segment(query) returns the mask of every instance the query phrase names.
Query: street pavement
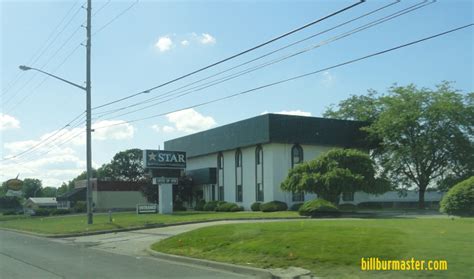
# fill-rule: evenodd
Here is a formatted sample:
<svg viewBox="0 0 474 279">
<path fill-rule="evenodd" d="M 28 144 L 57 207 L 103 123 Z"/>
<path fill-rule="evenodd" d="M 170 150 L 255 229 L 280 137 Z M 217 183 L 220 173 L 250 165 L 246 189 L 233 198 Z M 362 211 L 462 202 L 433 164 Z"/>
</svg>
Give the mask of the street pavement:
<svg viewBox="0 0 474 279">
<path fill-rule="evenodd" d="M 138 256 L 106 252 L 102 249 L 94 249 L 94 243 L 69 241 L 61 239 L 57 240 L 43 238 L 12 232 L 0 230 L 0 278 L 4 279 L 27 278 L 232 278 L 249 278 L 241 275 L 198 266 L 175 263 L 146 256 L 142 250 Z"/>
</svg>

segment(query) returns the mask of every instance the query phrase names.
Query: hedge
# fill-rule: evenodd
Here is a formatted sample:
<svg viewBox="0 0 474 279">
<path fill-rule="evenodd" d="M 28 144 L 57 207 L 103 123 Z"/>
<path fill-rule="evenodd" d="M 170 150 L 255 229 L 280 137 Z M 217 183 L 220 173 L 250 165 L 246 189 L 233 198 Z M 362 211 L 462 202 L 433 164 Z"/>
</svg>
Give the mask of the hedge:
<svg viewBox="0 0 474 279">
<path fill-rule="evenodd" d="M 223 201 L 210 201 L 206 203 L 203 208 L 204 211 L 215 211 L 218 206 L 223 203 L 226 203 Z"/>
<path fill-rule="evenodd" d="M 288 208 L 287 204 L 285 202 L 277 201 L 272 201 L 270 202 L 261 204 L 260 206 L 260 210 L 263 212 L 269 212 L 282 211 L 286 211 Z"/>
<path fill-rule="evenodd" d="M 203 211 L 204 209 L 204 207 L 206 203 L 206 201 L 201 199 L 202 200 L 199 200 L 196 204 L 194 208 L 194 210 L 199 211 Z"/>
<path fill-rule="evenodd" d="M 261 203 L 259 202 L 254 202 L 251 206 L 251 210 L 254 211 L 260 211 L 261 209 L 260 210 Z"/>
<path fill-rule="evenodd" d="M 289 210 L 292 211 L 298 211 L 303 204 L 304 203 L 296 203 L 292 205 Z"/>
<path fill-rule="evenodd" d="M 233 203 L 232 203 L 225 202 L 217 206 L 216 211 L 221 212 L 230 212 L 243 211 L 243 207 L 238 206 L 237 204 Z"/>
<path fill-rule="evenodd" d="M 321 199 L 316 199 L 305 202 L 299 209 L 299 214 L 303 216 L 309 216 L 313 217 L 324 216 L 330 216 L 339 215 L 339 211 L 335 205 L 328 201 Z"/>
<path fill-rule="evenodd" d="M 440 212 L 446 213 L 450 215 L 463 216 L 474 216 L 474 176 L 471 177 L 457 184 L 450 189 L 443 198 L 440 204 Z"/>
</svg>

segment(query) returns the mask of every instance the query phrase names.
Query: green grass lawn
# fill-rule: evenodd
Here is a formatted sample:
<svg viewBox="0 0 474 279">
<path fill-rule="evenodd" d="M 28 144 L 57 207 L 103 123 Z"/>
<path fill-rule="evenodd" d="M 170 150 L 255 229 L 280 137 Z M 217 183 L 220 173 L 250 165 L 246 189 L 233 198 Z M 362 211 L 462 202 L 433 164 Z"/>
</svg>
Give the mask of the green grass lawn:
<svg viewBox="0 0 474 279">
<path fill-rule="evenodd" d="M 287 217 L 298 217 L 298 212 L 285 211 L 287 212 L 274 212 L 270 213 L 254 212 L 232 212 L 228 213 L 222 212 L 178 212 L 172 215 L 148 214 L 136 215 L 138 214 L 130 212 L 122 213 L 113 213 L 113 222 L 109 224 L 109 218 L 108 214 L 98 214 L 94 215 L 94 224 L 88 226 L 86 215 L 65 216 L 45 217 L 31 217 L 25 218 L 22 216 L 15 216 L 18 218 L 13 219 L 9 216 L 3 220 L 0 217 L 0 227 L 32 232 L 47 234 L 61 234 L 87 232 L 94 231 L 140 227 L 157 224 L 170 224 L 194 221 L 202 221 L 220 219 L 268 218 Z"/>
<path fill-rule="evenodd" d="M 474 219 L 426 218 L 422 219 L 318 220 L 285 221 L 274 223 L 255 223 L 213 226 L 182 234 L 154 244 L 151 249 L 162 252 L 264 268 L 296 266 L 311 270 L 316 276 L 335 278 L 474 278 Z M 420 260 L 448 260 L 448 271 L 360 271 L 360 262 L 362 257 L 378 257 L 382 259 L 404 260 L 414 258 Z"/>
</svg>

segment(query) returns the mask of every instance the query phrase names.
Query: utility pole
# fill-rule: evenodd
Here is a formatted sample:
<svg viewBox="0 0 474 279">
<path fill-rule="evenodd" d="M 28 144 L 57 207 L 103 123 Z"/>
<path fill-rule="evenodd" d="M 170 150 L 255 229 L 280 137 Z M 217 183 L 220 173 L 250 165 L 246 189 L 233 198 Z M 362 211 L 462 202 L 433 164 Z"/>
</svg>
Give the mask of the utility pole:
<svg viewBox="0 0 474 279">
<path fill-rule="evenodd" d="M 91 76 L 91 4 L 92 0 L 87 0 L 87 22 L 86 31 L 87 35 L 86 50 L 86 146 L 87 182 L 87 192 L 86 196 L 87 204 L 87 218 L 88 224 L 93 224 L 92 191 L 92 185 L 91 181 L 92 177 L 92 162 L 91 139 Z"/>
</svg>

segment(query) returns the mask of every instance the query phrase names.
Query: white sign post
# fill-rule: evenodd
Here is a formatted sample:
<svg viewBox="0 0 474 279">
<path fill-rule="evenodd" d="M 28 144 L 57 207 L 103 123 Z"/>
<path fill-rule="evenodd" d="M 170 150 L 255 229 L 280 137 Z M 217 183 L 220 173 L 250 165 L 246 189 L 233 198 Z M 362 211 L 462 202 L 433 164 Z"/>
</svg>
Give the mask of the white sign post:
<svg viewBox="0 0 474 279">
<path fill-rule="evenodd" d="M 159 213 L 162 214 L 172 214 L 173 212 L 173 201 L 172 197 L 173 189 L 173 185 L 171 184 L 159 184 Z"/>
</svg>

